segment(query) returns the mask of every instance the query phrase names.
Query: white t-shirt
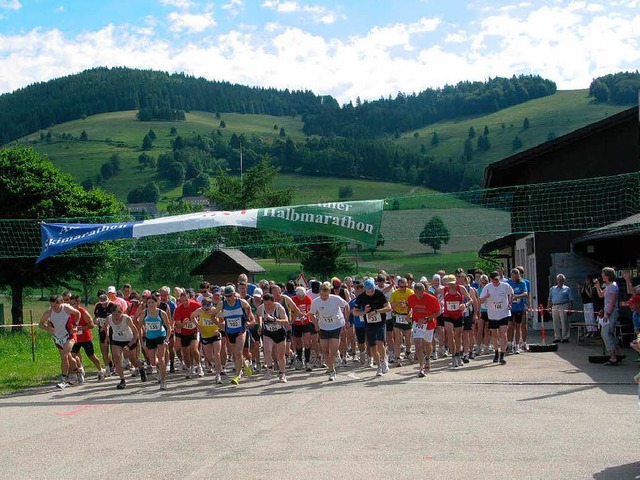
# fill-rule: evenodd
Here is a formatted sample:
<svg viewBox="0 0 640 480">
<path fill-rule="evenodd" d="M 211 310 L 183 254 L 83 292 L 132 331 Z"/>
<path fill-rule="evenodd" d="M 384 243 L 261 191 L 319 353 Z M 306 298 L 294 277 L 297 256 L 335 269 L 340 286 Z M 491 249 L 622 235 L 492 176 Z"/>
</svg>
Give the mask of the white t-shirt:
<svg viewBox="0 0 640 480">
<path fill-rule="evenodd" d="M 485 304 L 487 307 L 487 312 L 489 320 L 501 320 L 511 315 L 509 297 L 507 296 L 515 294 L 512 288 L 509 284 L 501 282 L 497 287 L 492 283 L 487 284 L 482 290 L 481 296 L 481 300 L 487 297 L 489 297 Z"/>
<path fill-rule="evenodd" d="M 310 313 L 314 314 L 318 320 L 318 325 L 321 330 L 330 331 L 345 326 L 345 320 L 343 312 L 343 308 L 348 305 L 346 301 L 337 295 L 330 294 L 328 300 L 322 300 L 321 296 L 314 299 L 311 305 Z"/>
</svg>

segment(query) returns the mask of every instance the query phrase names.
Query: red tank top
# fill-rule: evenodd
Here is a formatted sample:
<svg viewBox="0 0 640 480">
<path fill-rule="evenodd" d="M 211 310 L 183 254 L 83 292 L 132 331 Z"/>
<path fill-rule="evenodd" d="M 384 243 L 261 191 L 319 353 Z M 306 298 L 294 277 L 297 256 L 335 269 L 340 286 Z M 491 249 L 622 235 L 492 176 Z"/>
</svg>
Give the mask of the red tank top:
<svg viewBox="0 0 640 480">
<path fill-rule="evenodd" d="M 464 314 L 464 310 L 460 310 L 459 308 L 461 304 L 464 304 L 464 296 L 458 287 L 455 293 L 450 293 L 448 289 L 449 288 L 445 289 L 444 300 L 444 316 L 453 319 L 462 318 Z"/>
<path fill-rule="evenodd" d="M 310 295 L 306 295 L 301 300 L 298 295 L 294 295 L 296 296 L 291 297 L 294 303 L 303 315 L 298 318 L 294 319 L 293 324 L 296 325 L 304 325 L 309 323 L 308 313 L 311 306 L 312 301 Z"/>
</svg>

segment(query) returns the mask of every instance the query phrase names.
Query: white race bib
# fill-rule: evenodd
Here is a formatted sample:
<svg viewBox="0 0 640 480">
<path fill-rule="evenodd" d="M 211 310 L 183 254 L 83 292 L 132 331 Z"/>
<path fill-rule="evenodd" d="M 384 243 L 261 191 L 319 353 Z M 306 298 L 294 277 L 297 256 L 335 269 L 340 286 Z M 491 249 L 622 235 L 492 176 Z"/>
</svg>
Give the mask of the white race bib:
<svg viewBox="0 0 640 480">
<path fill-rule="evenodd" d="M 460 302 L 456 301 L 448 301 L 447 304 L 447 310 L 450 311 L 456 311 L 460 309 Z"/>
<path fill-rule="evenodd" d="M 209 318 L 203 318 L 202 320 L 202 324 L 205 326 L 213 326 L 214 324 L 214 323 L 213 319 Z"/>
<path fill-rule="evenodd" d="M 367 316 L 367 322 L 370 323 L 378 323 L 382 322 L 382 317 L 380 313 L 375 313 L 375 314 Z"/>
<path fill-rule="evenodd" d="M 427 324 L 422 324 L 414 323 L 414 327 L 416 330 L 420 330 L 425 331 L 427 330 Z"/>
<path fill-rule="evenodd" d="M 409 324 L 409 320 L 407 316 L 408 315 L 396 315 L 395 320 L 396 323 L 401 324 Z"/>
<path fill-rule="evenodd" d="M 69 335 L 65 335 L 64 337 L 53 336 L 53 337 L 55 344 L 61 347 L 64 347 L 65 344 L 69 338 Z"/>
<path fill-rule="evenodd" d="M 97 320 L 100 327 L 104 327 L 106 320 L 106 318 L 104 318 L 98 317 Z"/>
<path fill-rule="evenodd" d="M 333 324 L 335 320 L 336 322 L 336 318 L 332 316 L 323 316 L 322 319 L 324 322 Z"/>
<path fill-rule="evenodd" d="M 158 322 L 151 322 L 146 325 L 146 329 L 150 331 L 160 331 L 161 329 L 161 324 Z"/>
<path fill-rule="evenodd" d="M 274 322 L 268 322 L 270 323 L 265 323 L 265 328 L 267 331 L 274 332 L 280 330 L 282 327 L 276 323 Z"/>
<path fill-rule="evenodd" d="M 226 320 L 227 322 L 227 326 L 230 328 L 240 328 L 242 325 L 242 319 L 240 318 L 231 318 Z"/>
<path fill-rule="evenodd" d="M 502 302 L 493 302 L 494 309 L 499 310 L 500 310 L 503 308 L 502 304 L 503 306 Z"/>
<path fill-rule="evenodd" d="M 193 322 L 189 321 L 185 323 L 184 323 L 182 328 L 184 328 L 188 330 L 191 330 L 196 328 L 196 324 Z"/>
</svg>

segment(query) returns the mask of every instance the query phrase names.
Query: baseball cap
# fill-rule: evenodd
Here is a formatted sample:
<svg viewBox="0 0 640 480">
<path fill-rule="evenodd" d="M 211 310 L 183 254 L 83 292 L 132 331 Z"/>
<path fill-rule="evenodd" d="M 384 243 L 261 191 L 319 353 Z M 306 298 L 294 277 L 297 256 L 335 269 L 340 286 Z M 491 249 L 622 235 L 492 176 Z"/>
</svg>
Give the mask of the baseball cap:
<svg viewBox="0 0 640 480">
<path fill-rule="evenodd" d="M 501 277 L 498 271 L 492 271 L 489 275 L 489 277 L 492 279 Z"/>
<path fill-rule="evenodd" d="M 456 279 L 455 275 L 453 275 L 449 274 L 451 275 L 446 275 L 442 278 L 442 282 L 447 285 L 456 283 Z"/>
<path fill-rule="evenodd" d="M 226 296 L 235 295 L 235 288 L 232 286 L 234 285 L 228 285 L 224 287 L 223 291 L 223 295 Z"/>
<path fill-rule="evenodd" d="M 375 284 L 373 280 L 369 278 L 364 281 L 364 286 L 365 290 L 371 290 L 375 289 Z"/>
<path fill-rule="evenodd" d="M 262 297 L 263 293 L 262 289 L 258 287 L 256 287 L 253 292 L 252 296 L 255 297 Z"/>
<path fill-rule="evenodd" d="M 116 289 L 115 286 L 109 286 L 107 290 L 107 293 L 116 293 Z"/>
<path fill-rule="evenodd" d="M 426 276 L 422 276 L 420 279 L 420 282 L 425 283 L 423 282 L 428 282 L 428 280 Z"/>
<path fill-rule="evenodd" d="M 151 291 L 149 290 L 144 290 L 142 294 L 142 297 L 145 298 L 149 298 L 151 295 Z"/>
</svg>

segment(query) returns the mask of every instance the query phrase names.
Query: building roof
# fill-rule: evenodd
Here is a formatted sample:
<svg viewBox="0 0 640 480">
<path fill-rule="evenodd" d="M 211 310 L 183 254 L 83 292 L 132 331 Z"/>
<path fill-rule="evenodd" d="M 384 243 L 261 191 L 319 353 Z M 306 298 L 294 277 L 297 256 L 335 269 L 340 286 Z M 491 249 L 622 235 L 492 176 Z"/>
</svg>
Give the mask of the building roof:
<svg viewBox="0 0 640 480">
<path fill-rule="evenodd" d="M 489 255 L 491 252 L 515 245 L 516 240 L 523 238 L 527 234 L 512 234 L 514 233 L 495 239 L 493 241 L 485 243 L 478 252 L 480 256 L 485 255 Z"/>
<path fill-rule="evenodd" d="M 151 202 L 144 203 L 130 203 L 126 204 L 127 207 L 130 213 L 138 213 L 145 212 L 151 215 L 155 215 L 159 213 L 159 211 L 155 203 Z"/>
<path fill-rule="evenodd" d="M 191 276 L 214 274 L 233 274 L 248 273 L 255 274 L 264 273 L 266 270 L 249 257 L 239 250 L 235 249 L 219 249 L 214 251 L 196 267 L 190 273 Z"/>
<path fill-rule="evenodd" d="M 537 159 L 541 156 L 568 146 L 581 141 L 586 137 L 600 132 L 605 131 L 632 120 L 638 123 L 639 107 L 635 106 L 599 121 L 585 126 L 574 131 L 515 154 L 499 161 L 494 162 L 486 166 L 484 174 L 483 184 L 484 188 L 489 188 L 503 185 L 495 185 L 494 177 L 501 171 L 509 171 L 515 168 L 520 168 L 532 161 Z"/>
<path fill-rule="evenodd" d="M 573 240 L 572 244 L 579 244 L 595 240 L 600 240 L 631 235 L 635 235 L 640 234 L 640 213 L 638 213 L 618 221 L 590 231 L 583 235 Z"/>
</svg>

